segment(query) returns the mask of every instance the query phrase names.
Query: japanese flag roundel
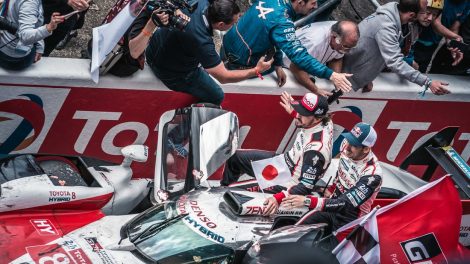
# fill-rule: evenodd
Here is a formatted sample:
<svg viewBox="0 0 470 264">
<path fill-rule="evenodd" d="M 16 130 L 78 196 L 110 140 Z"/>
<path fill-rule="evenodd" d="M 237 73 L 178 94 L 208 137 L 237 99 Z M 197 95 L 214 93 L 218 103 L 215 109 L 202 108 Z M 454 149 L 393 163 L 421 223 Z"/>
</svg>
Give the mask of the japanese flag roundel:
<svg viewBox="0 0 470 264">
<path fill-rule="evenodd" d="M 257 161 L 252 161 L 252 165 L 255 176 L 259 185 L 263 189 L 265 189 L 275 185 L 284 185 L 291 180 L 291 174 L 289 169 L 285 161 L 283 154 L 270 158 Z"/>
</svg>

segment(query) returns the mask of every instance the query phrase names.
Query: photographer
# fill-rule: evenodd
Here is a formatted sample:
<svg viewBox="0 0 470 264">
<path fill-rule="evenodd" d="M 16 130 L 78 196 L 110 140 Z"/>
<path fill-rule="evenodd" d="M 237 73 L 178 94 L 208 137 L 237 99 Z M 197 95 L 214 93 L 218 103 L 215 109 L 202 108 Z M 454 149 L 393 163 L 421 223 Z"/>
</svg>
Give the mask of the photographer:
<svg viewBox="0 0 470 264">
<path fill-rule="evenodd" d="M 43 25 L 43 12 L 42 5 L 40 0 L 6 0 L 4 8 L 1 15 L 7 20 L 10 25 L 17 28 L 16 34 L 12 34 L 14 30 L 4 31 L 0 35 L 0 67 L 12 70 L 21 70 L 40 60 L 44 49 L 44 43 L 43 39 L 51 35 L 58 25 L 64 21 L 64 17 L 57 13 L 52 13 L 50 23 Z"/>
<path fill-rule="evenodd" d="M 146 51 L 147 62 L 156 76 L 171 90 L 187 93 L 196 97 L 202 102 L 207 102 L 219 105 L 223 100 L 224 94 L 220 86 L 211 78 L 209 74 L 222 83 L 238 82 L 256 76 L 269 69 L 272 61 L 265 62 L 263 57 L 259 60 L 257 66 L 251 69 L 229 71 L 225 67 L 216 51 L 213 39 L 213 30 L 227 31 L 238 20 L 240 9 L 234 0 L 199 0 L 197 8 L 190 15 L 190 21 L 183 31 L 169 28 L 159 28 L 152 37 Z"/>
<path fill-rule="evenodd" d="M 148 44 L 150 38 L 157 27 L 164 27 L 169 26 L 169 14 L 161 11 L 161 8 L 155 9 L 148 7 L 144 7 L 141 12 L 124 35 L 123 40 L 123 55 L 110 69 L 108 72 L 116 76 L 124 77 L 129 76 L 139 70 L 144 68 L 145 59 L 145 55 L 144 51 Z M 177 10 L 174 15 L 189 21 L 189 18 L 179 10 Z"/>
</svg>

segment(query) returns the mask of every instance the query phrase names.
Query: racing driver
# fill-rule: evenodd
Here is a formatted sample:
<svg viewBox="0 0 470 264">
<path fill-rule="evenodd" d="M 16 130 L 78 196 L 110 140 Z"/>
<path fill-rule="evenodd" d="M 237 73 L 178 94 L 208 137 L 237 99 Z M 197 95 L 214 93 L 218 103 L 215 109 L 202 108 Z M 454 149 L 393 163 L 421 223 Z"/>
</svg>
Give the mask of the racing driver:
<svg viewBox="0 0 470 264">
<path fill-rule="evenodd" d="M 277 209 L 283 198 L 290 194 L 305 195 L 311 194 L 316 183 L 330 164 L 332 153 L 333 124 L 328 113 L 328 107 L 327 98 L 312 93 L 308 93 L 300 100 L 294 100 L 288 92 L 282 92 L 280 105 L 295 119 L 295 124 L 300 130 L 291 149 L 287 152 L 283 154 L 285 161 L 289 168 L 292 174 L 292 181 L 284 187 L 279 186 L 275 186 L 274 190 L 275 194 L 266 199 L 265 203 L 266 207 L 265 212 L 266 215 L 274 213 Z M 266 151 L 256 150 L 237 150 L 235 154 L 227 161 L 223 175 L 221 184 L 226 186 L 237 181 L 240 176 L 245 173 L 253 177 L 255 176 L 250 162 L 274 157 L 275 153 Z M 232 184 L 232 186 L 242 187 L 237 184 Z"/>
<path fill-rule="evenodd" d="M 357 123 L 350 132 L 341 134 L 345 137 L 341 145 L 341 150 L 337 174 L 334 183 L 325 193 L 325 198 L 321 198 L 308 195 L 304 196 L 296 195 L 290 195 L 283 199 L 282 204 L 289 208 L 306 206 L 311 210 L 300 219 L 297 224 L 327 223 L 328 227 L 327 232 L 331 232 L 348 223 L 370 212 L 371 206 L 379 190 L 382 183 L 382 170 L 378 161 L 371 149 L 376 141 L 377 135 L 373 127 L 365 123 Z"/>
</svg>

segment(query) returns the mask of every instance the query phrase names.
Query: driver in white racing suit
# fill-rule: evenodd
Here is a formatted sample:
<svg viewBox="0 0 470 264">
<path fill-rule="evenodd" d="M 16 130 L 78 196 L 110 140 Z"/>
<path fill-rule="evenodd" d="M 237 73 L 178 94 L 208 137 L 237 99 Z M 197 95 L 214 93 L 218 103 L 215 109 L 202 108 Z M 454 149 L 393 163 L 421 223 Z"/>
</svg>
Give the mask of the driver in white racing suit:
<svg viewBox="0 0 470 264">
<path fill-rule="evenodd" d="M 288 152 L 284 153 L 284 159 L 292 174 L 292 179 L 290 183 L 285 186 L 275 186 L 272 190 L 275 194 L 267 199 L 265 202 L 266 207 L 265 214 L 271 214 L 276 211 L 283 198 L 290 194 L 306 195 L 311 194 L 316 183 L 322 176 L 330 164 L 332 153 L 333 124 L 328 114 L 328 107 L 327 98 L 312 93 L 308 93 L 300 100 L 294 100 L 286 91 L 281 96 L 281 104 L 291 116 L 295 118 L 296 126 L 301 128 L 292 147 Z M 253 191 L 259 191 L 256 181 L 235 183 L 241 175 L 245 173 L 253 177 L 255 176 L 250 162 L 270 158 L 277 154 L 268 151 L 254 150 L 238 150 L 227 162 L 225 168 L 221 185 L 226 185 L 241 187 Z"/>
<path fill-rule="evenodd" d="M 345 137 L 341 145 L 341 150 L 337 174 L 333 184 L 325 193 L 325 198 L 316 197 L 309 195 L 305 196 L 295 195 L 291 195 L 282 200 L 282 204 L 289 208 L 307 206 L 311 210 L 300 219 L 297 224 L 328 223 L 328 233 L 370 212 L 371 206 L 379 190 L 382 183 L 382 170 L 377 158 L 370 148 L 376 143 L 377 135 L 373 127 L 365 123 L 358 123 L 350 132 L 341 134 Z"/>
</svg>

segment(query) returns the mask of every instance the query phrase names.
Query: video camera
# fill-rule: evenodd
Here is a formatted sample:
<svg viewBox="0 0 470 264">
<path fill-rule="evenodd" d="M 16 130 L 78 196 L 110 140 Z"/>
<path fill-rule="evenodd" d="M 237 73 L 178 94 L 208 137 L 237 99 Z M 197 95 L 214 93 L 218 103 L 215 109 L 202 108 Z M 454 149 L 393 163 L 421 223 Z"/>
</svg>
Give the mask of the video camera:
<svg viewBox="0 0 470 264">
<path fill-rule="evenodd" d="M 146 6 L 146 10 L 152 12 L 157 9 L 160 9 L 160 11 L 169 15 L 169 26 L 175 28 L 182 31 L 189 22 L 190 21 L 175 15 L 175 11 L 179 9 L 187 9 L 191 14 L 197 7 L 197 2 L 191 4 L 186 0 L 149 0 Z M 161 24 L 158 18 L 155 14 L 152 14 L 152 19 L 157 25 Z"/>
<path fill-rule="evenodd" d="M 4 17 L 0 16 L 0 30 L 5 30 L 11 34 L 15 36 L 18 29 L 16 25 L 15 25 L 10 21 Z"/>
</svg>

